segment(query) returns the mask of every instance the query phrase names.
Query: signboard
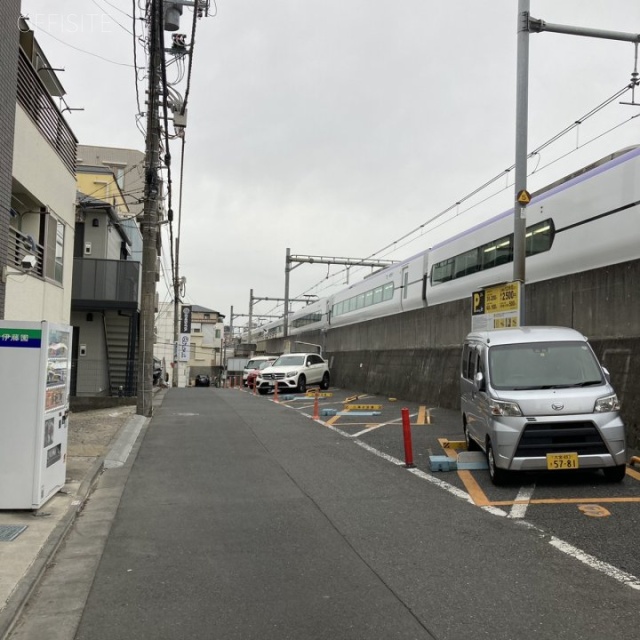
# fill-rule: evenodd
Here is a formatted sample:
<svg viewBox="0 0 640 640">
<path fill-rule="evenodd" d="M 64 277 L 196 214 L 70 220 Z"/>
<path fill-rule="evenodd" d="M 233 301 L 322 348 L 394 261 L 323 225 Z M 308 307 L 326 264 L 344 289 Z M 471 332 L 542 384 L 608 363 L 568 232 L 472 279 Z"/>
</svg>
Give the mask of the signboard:
<svg viewBox="0 0 640 640">
<path fill-rule="evenodd" d="M 188 305 L 181 307 L 180 318 L 180 334 L 190 334 L 191 332 L 192 306 Z"/>
<path fill-rule="evenodd" d="M 306 396 L 311 397 L 315 397 L 316 395 L 320 398 L 324 398 L 333 397 L 333 393 L 331 392 L 319 392 L 311 390 L 306 392 Z"/>
<path fill-rule="evenodd" d="M 511 282 L 474 292 L 472 296 L 472 331 L 488 330 L 493 329 L 515 327 L 519 326 L 520 299 L 521 291 L 520 282 Z"/>
<path fill-rule="evenodd" d="M 348 411 L 374 410 L 381 410 L 383 405 L 377 404 L 347 404 L 344 408 Z"/>
<path fill-rule="evenodd" d="M 190 358 L 190 333 L 181 333 L 179 337 L 177 348 L 177 360 L 180 362 L 188 362 Z"/>
</svg>

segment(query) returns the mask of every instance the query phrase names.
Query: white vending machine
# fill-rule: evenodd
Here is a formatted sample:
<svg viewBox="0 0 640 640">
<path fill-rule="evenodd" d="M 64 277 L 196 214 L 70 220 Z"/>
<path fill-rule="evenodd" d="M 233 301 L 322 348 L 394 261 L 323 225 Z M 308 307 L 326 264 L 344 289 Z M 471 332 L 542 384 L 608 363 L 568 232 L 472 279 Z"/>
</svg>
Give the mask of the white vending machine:
<svg viewBox="0 0 640 640">
<path fill-rule="evenodd" d="M 66 473 L 69 393 L 71 363 L 72 327 L 45 322 L 30 322 L 1 320 L 0 325 L 0 510 L 37 509 L 64 486 Z"/>
</svg>

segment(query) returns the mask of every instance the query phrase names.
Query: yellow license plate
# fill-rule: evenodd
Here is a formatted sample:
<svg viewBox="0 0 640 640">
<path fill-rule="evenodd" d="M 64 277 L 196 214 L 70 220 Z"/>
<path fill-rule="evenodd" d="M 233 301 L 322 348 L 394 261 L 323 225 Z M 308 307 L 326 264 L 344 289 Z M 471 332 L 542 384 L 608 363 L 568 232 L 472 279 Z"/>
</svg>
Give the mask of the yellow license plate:
<svg viewBox="0 0 640 640">
<path fill-rule="evenodd" d="M 561 453 L 557 454 L 546 454 L 547 464 L 547 468 L 551 470 L 577 469 L 579 466 L 578 453 Z"/>
</svg>

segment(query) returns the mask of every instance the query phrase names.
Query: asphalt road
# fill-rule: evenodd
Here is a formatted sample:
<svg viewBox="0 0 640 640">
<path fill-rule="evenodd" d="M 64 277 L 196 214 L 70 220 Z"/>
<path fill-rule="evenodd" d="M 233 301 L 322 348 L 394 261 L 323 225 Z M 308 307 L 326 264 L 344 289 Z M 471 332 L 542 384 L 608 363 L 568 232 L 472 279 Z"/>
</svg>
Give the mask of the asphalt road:
<svg viewBox="0 0 640 640">
<path fill-rule="evenodd" d="M 296 640 L 490 639 L 595 639 L 636 636 L 640 593 L 549 544 L 552 534 L 519 519 L 498 516 L 420 477 L 291 408 L 242 391 L 218 389 L 170 389 L 141 441 L 135 462 L 105 478 L 87 507 L 87 532 L 69 544 L 51 572 L 58 587 L 41 594 L 30 615 L 45 617 L 60 608 L 66 585 L 84 581 L 88 593 L 75 604 L 79 621 L 77 640 L 153 639 Z M 80 548 L 102 535 L 106 543 L 99 562 Z M 63 638 L 62 631 L 49 621 L 50 637 Z M 381 447 L 389 435 L 377 428 Z"/>
</svg>

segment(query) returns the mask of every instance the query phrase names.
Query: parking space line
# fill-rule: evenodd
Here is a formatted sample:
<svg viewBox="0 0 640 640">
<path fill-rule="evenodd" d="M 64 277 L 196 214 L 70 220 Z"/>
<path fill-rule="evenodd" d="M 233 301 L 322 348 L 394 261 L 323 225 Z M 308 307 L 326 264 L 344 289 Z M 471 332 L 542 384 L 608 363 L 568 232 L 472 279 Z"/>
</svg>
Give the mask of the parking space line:
<svg viewBox="0 0 640 640">
<path fill-rule="evenodd" d="M 627 467 L 626 472 L 627 474 L 635 479 L 640 481 L 640 472 L 636 471 L 633 469 L 629 467 Z"/>
<path fill-rule="evenodd" d="M 375 424 L 369 428 L 363 430 L 357 433 L 350 436 L 350 437 L 355 438 L 361 435 L 365 434 L 369 432 L 377 429 L 381 427 L 389 425 L 393 425 L 401 423 L 402 417 L 386 422 Z M 416 414 L 411 414 L 410 418 L 414 416 Z"/>
<path fill-rule="evenodd" d="M 535 489 L 535 484 L 530 486 L 525 486 L 521 487 L 514 503 L 508 517 L 513 519 L 524 518 L 532 496 Z"/>
<path fill-rule="evenodd" d="M 475 504 L 480 507 L 489 506 L 493 506 L 469 470 L 459 470 L 457 472 L 465 487 L 465 488 Z"/>
<path fill-rule="evenodd" d="M 332 425 L 340 419 L 340 416 L 336 415 L 331 417 L 327 420 L 325 422 L 326 425 L 330 426 Z"/>
</svg>

